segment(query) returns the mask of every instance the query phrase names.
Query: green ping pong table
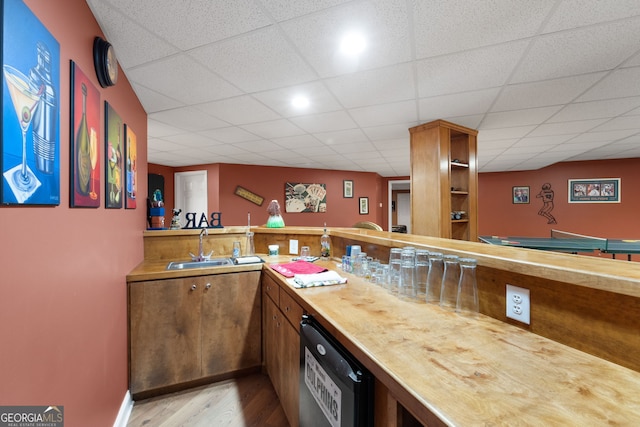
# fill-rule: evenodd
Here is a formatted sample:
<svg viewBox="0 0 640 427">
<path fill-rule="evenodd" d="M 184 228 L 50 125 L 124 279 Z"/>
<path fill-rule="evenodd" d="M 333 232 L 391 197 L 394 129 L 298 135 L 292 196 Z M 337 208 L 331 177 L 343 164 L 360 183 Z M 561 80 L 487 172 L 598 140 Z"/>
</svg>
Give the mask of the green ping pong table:
<svg viewBox="0 0 640 427">
<path fill-rule="evenodd" d="M 611 239 L 588 236 L 556 230 L 551 230 L 551 237 L 547 238 L 539 237 L 492 236 L 480 236 L 479 241 L 486 243 L 496 245 L 572 253 L 586 253 L 600 251 L 598 252 L 612 254 L 613 259 L 618 254 L 627 254 L 627 259 L 631 260 L 631 254 L 640 254 L 640 240 L 631 240 Z"/>
</svg>

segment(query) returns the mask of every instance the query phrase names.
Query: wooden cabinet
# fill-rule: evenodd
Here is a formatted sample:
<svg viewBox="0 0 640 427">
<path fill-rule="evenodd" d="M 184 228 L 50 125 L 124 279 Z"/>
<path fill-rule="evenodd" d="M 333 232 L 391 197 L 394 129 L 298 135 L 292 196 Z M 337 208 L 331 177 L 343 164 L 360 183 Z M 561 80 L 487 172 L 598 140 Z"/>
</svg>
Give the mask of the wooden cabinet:
<svg viewBox="0 0 640 427">
<path fill-rule="evenodd" d="M 271 278 L 266 273 L 263 277 L 263 301 L 264 309 L 263 326 L 264 330 L 263 341 L 265 366 L 286 415 L 292 427 L 298 427 L 299 398 L 298 394 L 299 382 L 300 346 L 299 325 L 303 312 L 302 308 Z"/>
<path fill-rule="evenodd" d="M 260 271 L 246 272 L 174 279 L 157 280 L 129 283 L 130 392 L 135 396 L 145 392 L 203 379 L 218 377 L 246 369 L 259 367 L 261 363 L 261 328 Z"/>
<path fill-rule="evenodd" d="M 477 241 L 477 131 L 445 121 L 439 120 L 410 128 L 411 149 L 411 218 L 413 234 L 472 241 Z"/>
</svg>

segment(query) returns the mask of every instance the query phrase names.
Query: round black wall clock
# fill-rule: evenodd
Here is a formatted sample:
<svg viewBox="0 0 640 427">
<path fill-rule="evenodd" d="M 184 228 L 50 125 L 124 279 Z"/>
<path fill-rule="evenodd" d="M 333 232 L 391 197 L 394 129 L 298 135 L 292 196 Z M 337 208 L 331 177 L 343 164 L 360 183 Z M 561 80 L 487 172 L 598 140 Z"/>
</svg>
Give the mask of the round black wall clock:
<svg viewBox="0 0 640 427">
<path fill-rule="evenodd" d="M 115 85 L 118 77 L 118 65 L 114 49 L 110 43 L 99 37 L 95 37 L 93 48 L 94 64 L 97 77 L 100 85 L 104 88 Z"/>
</svg>

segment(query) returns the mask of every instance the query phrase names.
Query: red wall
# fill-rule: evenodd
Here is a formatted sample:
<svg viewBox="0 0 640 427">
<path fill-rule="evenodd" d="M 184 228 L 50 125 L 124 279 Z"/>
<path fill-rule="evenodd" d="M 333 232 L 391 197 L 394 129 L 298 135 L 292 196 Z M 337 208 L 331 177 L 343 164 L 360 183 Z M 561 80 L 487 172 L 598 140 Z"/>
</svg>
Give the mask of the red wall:
<svg viewBox="0 0 640 427">
<path fill-rule="evenodd" d="M 640 209 L 640 158 L 574 162 L 563 162 L 538 170 L 530 171 L 492 173 L 479 173 L 479 235 L 549 236 L 552 228 L 576 233 L 608 238 L 629 239 L 640 239 L 640 222 L 637 217 Z M 621 178 L 620 191 L 621 203 L 568 203 L 568 179 Z M 549 183 L 554 193 L 554 208 L 551 213 L 556 218 L 557 224 L 548 224 L 547 219 L 537 214 L 543 204 L 541 199 L 535 197 L 545 183 Z M 512 204 L 512 186 L 530 186 L 530 204 Z"/>
<path fill-rule="evenodd" d="M 210 212 L 222 212 L 222 225 L 227 226 L 247 224 L 247 213 L 251 213 L 252 225 L 264 225 L 268 218 L 267 208 L 270 201 L 276 199 L 280 204 L 285 225 L 292 226 L 321 226 L 325 223 L 330 227 L 348 227 L 360 221 L 372 221 L 385 227 L 383 209 L 380 205 L 386 206 L 387 188 L 380 176 L 374 173 L 279 167 L 226 164 L 214 164 L 174 168 L 169 168 L 149 163 L 149 172 L 165 176 L 165 185 L 167 214 L 173 207 L 173 172 L 200 170 L 208 170 L 208 203 Z M 327 196 L 327 213 L 285 213 L 285 186 L 286 182 L 326 184 Z M 264 198 L 263 206 L 259 206 L 235 195 L 236 186 L 243 187 Z M 343 180 L 354 180 L 354 198 L 343 198 Z M 359 197 L 369 197 L 369 215 L 359 215 Z"/>
<path fill-rule="evenodd" d="M 73 59 L 101 92 L 101 101 L 108 101 L 138 136 L 138 177 L 147 177 L 146 114 L 123 74 L 115 87 L 101 90 L 94 73 L 92 53 L 93 38 L 103 34 L 84 0 L 62 0 L 52 1 L 26 0 L 25 2 L 60 44 L 61 82 L 58 96 L 60 112 L 60 205 L 55 207 L 16 207 L 0 206 L 0 357 L 0 405 L 64 405 L 66 426 L 112 426 L 127 390 L 126 274 L 143 259 L 142 231 L 145 227 L 145 209 L 104 209 L 104 198 L 99 209 L 69 209 L 69 91 L 69 61 Z M 146 194 L 146 179 L 139 179 L 138 194 Z"/>
</svg>

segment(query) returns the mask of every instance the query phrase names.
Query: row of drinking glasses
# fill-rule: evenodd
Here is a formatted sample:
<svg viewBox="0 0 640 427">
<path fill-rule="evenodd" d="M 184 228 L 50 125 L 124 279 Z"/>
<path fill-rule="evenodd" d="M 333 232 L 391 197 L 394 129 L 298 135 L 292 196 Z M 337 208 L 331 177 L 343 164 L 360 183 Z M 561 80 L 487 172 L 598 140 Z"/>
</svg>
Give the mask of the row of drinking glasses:
<svg viewBox="0 0 640 427">
<path fill-rule="evenodd" d="M 432 252 L 422 249 L 416 249 L 412 247 L 394 248 L 390 250 L 389 264 L 384 264 L 362 252 L 353 257 L 347 256 L 342 257 L 342 267 L 344 271 L 351 273 L 382 286 L 398 297 L 408 299 L 437 304 L 445 308 L 454 309 L 459 312 L 479 312 L 479 307 L 476 276 L 477 260 L 470 258 L 461 258 L 455 255 L 445 255 L 439 252 Z"/>
</svg>

